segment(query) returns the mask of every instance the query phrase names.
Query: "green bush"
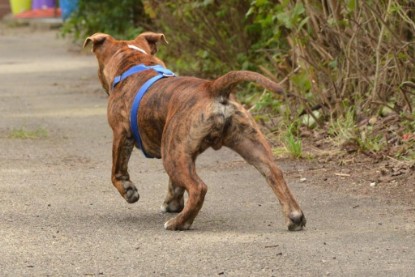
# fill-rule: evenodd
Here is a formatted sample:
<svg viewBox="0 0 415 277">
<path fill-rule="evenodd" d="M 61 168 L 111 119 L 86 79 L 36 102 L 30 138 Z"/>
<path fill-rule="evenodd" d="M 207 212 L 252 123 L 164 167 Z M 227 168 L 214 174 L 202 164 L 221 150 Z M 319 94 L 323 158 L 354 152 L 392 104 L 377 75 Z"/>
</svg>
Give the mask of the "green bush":
<svg viewBox="0 0 415 277">
<path fill-rule="evenodd" d="M 88 36 L 98 32 L 108 33 L 115 37 L 122 38 L 130 38 L 134 37 L 141 32 L 152 26 L 149 18 L 144 11 L 144 6 L 141 1 L 131 0 L 108 0 L 104 1 L 96 0 L 80 0 L 78 8 L 65 23 L 61 32 L 64 36 L 70 34 L 77 40 L 83 40 Z"/>
<path fill-rule="evenodd" d="M 249 57 L 253 54 L 252 45 L 255 38 L 247 36 L 246 25 L 250 23 L 250 19 L 245 16 L 251 4 L 246 0 L 215 1 L 211 0 L 197 1 L 178 0 L 176 1 L 146 1 L 154 16 L 152 19 L 157 28 L 164 32 L 171 43 L 167 47 L 164 59 L 169 64 L 173 64 L 176 71 L 183 74 L 189 74 L 209 77 L 219 75 L 232 69 L 254 69 Z"/>
</svg>

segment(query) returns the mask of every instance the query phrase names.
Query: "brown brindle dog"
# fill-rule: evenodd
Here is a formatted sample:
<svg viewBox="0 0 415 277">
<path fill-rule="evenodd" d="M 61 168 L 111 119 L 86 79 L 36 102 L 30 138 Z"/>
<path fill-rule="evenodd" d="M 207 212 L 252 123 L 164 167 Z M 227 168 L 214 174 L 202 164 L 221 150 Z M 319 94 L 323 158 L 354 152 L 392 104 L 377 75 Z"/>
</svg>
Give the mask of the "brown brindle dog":
<svg viewBox="0 0 415 277">
<path fill-rule="evenodd" d="M 258 73 L 247 71 L 232 71 L 212 81 L 191 77 L 179 77 L 163 78 L 152 85 L 142 99 L 138 114 L 138 124 L 144 149 L 151 156 L 162 159 L 164 167 L 170 178 L 167 195 L 162 206 L 164 212 L 179 213 L 165 223 L 164 227 L 169 230 L 184 230 L 189 229 L 202 206 L 208 188 L 196 173 L 195 163 L 196 157 L 210 147 L 217 150 L 225 146 L 237 152 L 263 175 L 277 197 L 282 207 L 289 231 L 301 230 L 307 223 L 303 213 L 284 180 L 282 171 L 278 168 L 269 145 L 266 139 L 247 110 L 238 103 L 232 93 L 239 82 L 246 81 L 253 81 L 272 91 L 281 92 L 281 87 Z M 135 186 L 130 179 L 128 171 L 128 162 L 135 144 L 130 127 L 130 110 L 137 91 L 146 81 L 157 74 L 154 70 L 148 70 L 132 75 L 113 88 L 112 84 L 115 77 L 121 74 L 131 67 L 139 64 L 164 66 L 163 62 L 154 56 L 157 51 L 157 42 L 167 43 L 163 34 L 147 32 L 130 41 L 117 40 L 106 34 L 98 33 L 87 38 L 84 43 L 84 48 L 91 42 L 99 65 L 98 74 L 101 84 L 109 95 L 108 108 L 108 120 L 113 132 L 113 150 L 112 182 L 129 204 L 138 201 L 139 195 Z M 186 190 L 188 198 L 185 206 L 183 195 Z"/>
</svg>

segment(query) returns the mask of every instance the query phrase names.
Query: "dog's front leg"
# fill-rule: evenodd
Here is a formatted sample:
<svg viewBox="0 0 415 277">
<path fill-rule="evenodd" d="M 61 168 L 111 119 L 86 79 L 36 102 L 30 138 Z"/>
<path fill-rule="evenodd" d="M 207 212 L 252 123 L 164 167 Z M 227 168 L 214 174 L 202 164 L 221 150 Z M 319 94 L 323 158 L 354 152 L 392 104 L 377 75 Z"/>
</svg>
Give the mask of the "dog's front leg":
<svg viewBox="0 0 415 277">
<path fill-rule="evenodd" d="M 128 172 L 128 164 L 132 151 L 134 147 L 134 142 L 133 138 L 128 138 L 124 132 L 118 132 L 114 129 L 113 136 L 113 147 L 112 154 L 113 158 L 112 171 L 112 182 L 119 192 L 124 199 L 129 203 L 133 203 L 139 200 L 139 195 L 136 187 L 130 180 Z"/>
</svg>

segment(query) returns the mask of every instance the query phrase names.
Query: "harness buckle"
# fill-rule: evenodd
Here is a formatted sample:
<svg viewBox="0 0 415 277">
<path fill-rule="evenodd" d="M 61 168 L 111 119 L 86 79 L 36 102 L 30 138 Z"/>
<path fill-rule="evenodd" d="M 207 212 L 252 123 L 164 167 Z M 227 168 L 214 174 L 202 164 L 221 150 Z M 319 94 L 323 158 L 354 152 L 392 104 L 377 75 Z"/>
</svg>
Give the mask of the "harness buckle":
<svg viewBox="0 0 415 277">
<path fill-rule="evenodd" d="M 168 73 L 164 72 L 161 74 L 165 77 L 174 77 L 175 75 L 175 74 L 171 72 L 172 73 Z"/>
</svg>

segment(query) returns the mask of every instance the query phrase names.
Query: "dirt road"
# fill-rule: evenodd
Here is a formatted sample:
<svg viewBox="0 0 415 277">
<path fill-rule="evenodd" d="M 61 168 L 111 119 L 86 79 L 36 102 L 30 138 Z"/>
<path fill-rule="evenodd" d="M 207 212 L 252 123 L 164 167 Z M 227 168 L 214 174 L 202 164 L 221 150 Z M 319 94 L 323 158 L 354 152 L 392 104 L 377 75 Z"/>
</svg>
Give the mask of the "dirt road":
<svg viewBox="0 0 415 277">
<path fill-rule="evenodd" d="M 138 186 L 141 198 L 137 204 L 128 204 L 120 197 L 110 181 L 111 155 L 111 132 L 106 120 L 106 95 L 100 88 L 96 75 L 96 62 L 93 56 L 68 51 L 69 45 L 52 31 L 31 31 L 26 29 L 0 30 L 0 276 L 7 276 L 293 276 L 415 276 L 415 217 L 414 206 L 387 204 L 384 200 L 344 194 L 300 181 L 298 176 L 308 168 L 295 162 L 280 162 L 290 186 L 301 204 L 308 220 L 307 229 L 301 232 L 288 232 L 285 227 L 278 202 L 260 175 L 233 153 L 225 149 L 204 153 L 198 162 L 198 172 L 210 187 L 205 203 L 191 230 L 184 232 L 171 232 L 163 230 L 163 224 L 171 215 L 162 214 L 159 209 L 167 188 L 167 177 L 159 160 L 145 160 L 138 151 L 134 151 L 130 167 L 131 178 Z M 25 135 L 33 135 L 35 139 L 21 139 Z"/>
</svg>

